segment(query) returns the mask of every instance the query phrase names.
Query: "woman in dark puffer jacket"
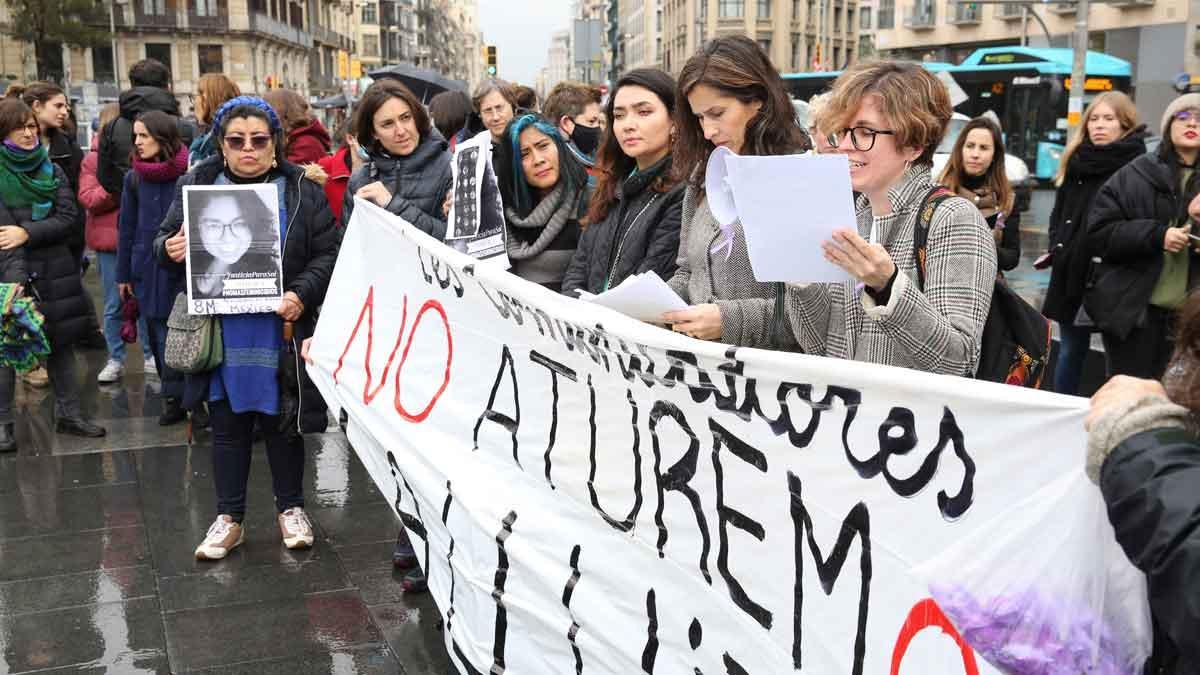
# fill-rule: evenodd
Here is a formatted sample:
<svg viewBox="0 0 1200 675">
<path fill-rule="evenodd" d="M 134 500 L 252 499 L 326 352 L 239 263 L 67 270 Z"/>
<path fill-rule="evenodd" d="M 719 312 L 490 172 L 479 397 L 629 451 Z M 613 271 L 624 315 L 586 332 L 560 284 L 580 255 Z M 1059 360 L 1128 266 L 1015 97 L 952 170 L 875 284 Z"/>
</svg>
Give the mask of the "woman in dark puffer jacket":
<svg viewBox="0 0 1200 675">
<path fill-rule="evenodd" d="M 452 183 L 451 161 L 446 142 L 433 126 L 424 107 L 409 89 L 395 80 L 383 79 L 370 86 L 357 106 L 355 128 L 359 143 L 369 153 L 370 159 L 353 173 L 346 188 L 342 210 L 342 223 L 349 224 L 356 196 L 371 201 L 439 240 L 445 238 L 446 222 L 441 208 Z"/>
<path fill-rule="evenodd" d="M 87 336 L 91 328 L 90 307 L 83 290 L 77 264 L 68 246 L 77 221 L 77 203 L 73 188 L 62 169 L 50 163 L 46 146 L 40 142 L 38 124 L 32 110 L 20 100 L 13 98 L 0 101 L 0 209 L 0 250 L 24 249 L 30 287 L 27 291 L 35 297 L 46 320 L 45 327 L 52 349 L 46 367 L 55 393 L 56 432 L 88 437 L 105 436 L 105 429 L 84 419 L 75 374 L 75 358 L 73 346 Z M 13 368 L 0 368 L 0 447 L 14 446 L 12 408 L 15 383 Z"/>
<path fill-rule="evenodd" d="M 1200 411 L 1200 295 L 1193 294 L 1179 312 L 1180 326 L 1176 351 L 1162 381 L 1116 376 L 1094 395 L 1086 424 L 1089 432 L 1086 465 L 1088 476 L 1099 485 L 1117 540 L 1131 561 L 1146 574 L 1150 608 L 1155 630 L 1153 654 L 1144 671 L 1147 675 L 1189 675 L 1200 672 L 1200 540 L 1200 452 L 1196 412 Z"/>
<path fill-rule="evenodd" d="M 1087 231 L 1087 215 L 1098 190 L 1117 170 L 1145 152 L 1146 126 L 1137 126 L 1137 109 L 1126 94 L 1114 91 L 1102 93 L 1090 103 L 1084 115 L 1085 123 L 1064 151 L 1056 179 L 1057 191 L 1049 225 L 1049 252 L 1052 269 L 1042 313 L 1059 324 L 1060 348 L 1054 379 L 1054 392 L 1077 395 L 1085 359 L 1090 348 L 1092 328 L 1078 323 L 1090 258 L 1082 245 Z"/>
<path fill-rule="evenodd" d="M 1090 254 L 1103 260 L 1095 265 L 1084 302 L 1090 316 L 1102 330 L 1109 376 L 1121 374 L 1145 378 L 1160 378 L 1170 355 L 1174 313 L 1200 279 L 1200 258 L 1190 237 L 1192 222 L 1200 213 L 1200 177 L 1194 170 L 1200 155 L 1200 94 L 1187 94 L 1170 103 L 1161 123 L 1162 141 L 1156 154 L 1141 156 L 1115 173 L 1099 191 L 1089 215 L 1087 243 Z"/>
<path fill-rule="evenodd" d="M 589 222 L 564 277 L 562 292 L 573 297 L 581 290 L 596 294 L 618 285 L 629 276 L 649 271 L 657 273 L 665 281 L 671 278 L 677 267 L 684 183 L 672 179 L 671 152 L 675 99 L 673 78 L 662 70 L 646 68 L 629 71 L 619 80 L 607 104 L 606 117 L 610 122 L 596 160 L 599 178 L 588 213 Z"/>
</svg>

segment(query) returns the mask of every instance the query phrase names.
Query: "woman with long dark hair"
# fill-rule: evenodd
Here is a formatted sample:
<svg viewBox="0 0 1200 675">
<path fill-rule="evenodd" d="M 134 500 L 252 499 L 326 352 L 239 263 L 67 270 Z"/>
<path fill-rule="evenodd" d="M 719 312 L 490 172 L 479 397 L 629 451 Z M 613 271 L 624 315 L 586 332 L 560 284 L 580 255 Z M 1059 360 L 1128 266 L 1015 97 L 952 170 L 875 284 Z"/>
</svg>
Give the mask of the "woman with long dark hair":
<svg viewBox="0 0 1200 675">
<path fill-rule="evenodd" d="M 1085 302 L 1088 313 L 1102 331 L 1109 374 L 1155 379 L 1161 376 L 1171 355 L 1174 314 L 1200 279 L 1200 257 L 1191 237 L 1194 222 L 1200 215 L 1200 178 L 1194 169 L 1200 157 L 1200 94 L 1187 94 L 1172 101 L 1161 120 L 1162 141 L 1156 153 L 1143 155 L 1114 173 L 1097 194 L 1088 218 L 1087 246 L 1090 256 L 1101 259 L 1095 263 Z"/>
<path fill-rule="evenodd" d="M 214 116 L 214 135 L 222 154 L 202 162 L 176 182 L 176 195 L 155 239 L 154 250 L 160 263 L 179 271 L 184 263 L 188 244 L 184 228 L 183 189 L 193 185 L 266 184 L 277 191 L 284 291 L 280 305 L 274 314 L 219 315 L 224 357 L 217 369 L 185 377 L 184 408 L 208 402 L 213 437 L 213 475 L 217 496 L 216 517 L 194 554 L 198 560 L 218 560 L 244 541 L 243 525 L 252 447 L 256 427 L 265 442 L 274 491 L 277 522 L 285 548 L 307 548 L 313 543 L 312 525 L 303 509 L 304 432 L 324 430 L 327 420 L 323 402 L 297 358 L 299 343 L 314 332 L 317 308 L 323 303 L 338 251 L 339 237 L 322 188 L 305 177 L 304 170 L 283 157 L 283 128 L 273 109 L 260 98 L 244 96 L 229 100 Z M 245 230 L 242 222 L 229 230 Z"/>
<path fill-rule="evenodd" d="M 617 81 L 604 113 L 610 122 L 600 146 L 594 165 L 600 177 L 592 196 L 587 218 L 589 222 L 564 277 L 562 292 L 574 296 L 577 290 L 600 293 L 619 284 L 631 275 L 651 271 L 669 281 L 677 267 L 680 223 L 685 184 L 672 172 L 671 151 L 674 138 L 675 82 L 666 72 L 646 67 L 628 72 Z"/>
<path fill-rule="evenodd" d="M 162 386 L 163 408 L 157 423 L 166 426 L 183 421 L 187 416 L 182 404 L 183 375 L 167 367 L 164 358 L 167 327 L 166 323 L 176 296 L 184 287 L 183 272 L 177 268 L 160 266 L 153 249 L 153 242 L 174 198 L 176 182 L 188 170 L 189 152 L 183 144 L 175 118 L 161 111 L 149 111 L 139 114 L 134 123 L 134 156 L 131 160 L 131 170 L 125 176 L 121 198 L 116 280 L 121 298 L 136 297 L 141 315 L 145 320 L 148 341 Z"/>
<path fill-rule="evenodd" d="M 996 243 L 998 269 L 1002 272 L 1016 269 L 1021 256 L 1020 233 L 1020 213 L 1014 208 L 1015 194 L 1005 174 L 1005 150 L 1002 131 L 994 122 L 984 116 L 969 121 L 959 133 L 948 161 L 937 182 L 971 202 L 979 209 L 992 232 Z"/>
<path fill-rule="evenodd" d="M 811 147 L 804 130 L 799 126 L 785 86 L 766 53 L 756 42 L 744 36 L 716 37 L 688 60 L 679 74 L 676 92 L 675 128 L 677 136 L 671 163 L 676 178 L 688 184 L 683 202 L 678 267 L 669 284 L 691 306 L 686 310 L 668 313 L 662 318 L 675 330 L 698 338 L 745 346 L 794 347 L 795 342 L 782 323 L 782 284 L 760 283 L 754 277 L 740 220 L 723 230 L 709 208 L 705 188 L 706 165 L 712 151 L 720 145 L 739 155 L 776 155 L 802 153 Z"/>
<path fill-rule="evenodd" d="M 349 224 L 356 196 L 373 202 L 439 240 L 445 237 L 446 223 L 441 204 L 452 186 L 452 170 L 446 142 L 433 126 L 423 105 L 407 87 L 393 79 L 383 79 L 371 85 L 357 105 L 354 126 L 359 144 L 368 154 L 368 159 L 351 176 L 346 188 L 342 210 L 342 223 Z"/>
<path fill-rule="evenodd" d="M 1145 152 L 1146 127 L 1138 124 L 1138 113 L 1133 101 L 1124 92 L 1113 91 L 1100 93 L 1084 111 L 1083 121 L 1063 152 L 1055 180 L 1056 192 L 1054 205 L 1050 215 L 1048 250 L 1051 274 L 1042 311 L 1045 316 L 1056 321 L 1059 328 L 1059 349 L 1054 376 L 1054 392 L 1076 395 L 1094 330 L 1089 319 L 1080 313 L 1090 260 L 1084 245 L 1088 224 L 1088 214 L 1098 190 L 1115 172 Z"/>
<path fill-rule="evenodd" d="M 586 170 L 567 148 L 557 128 L 547 120 L 533 113 L 525 113 L 508 124 L 497 154 L 496 169 L 505 215 L 507 253 L 515 275 L 555 291 L 561 290 L 564 275 L 578 245 L 581 231 L 580 222 L 586 211 L 589 194 Z"/>
<path fill-rule="evenodd" d="M 103 437 L 107 431 L 84 418 L 76 380 L 74 346 L 93 331 L 90 307 L 83 288 L 76 260 L 68 247 L 77 220 L 77 204 L 74 191 L 64 171 L 50 161 L 46 146 L 41 143 L 39 125 L 33 111 L 22 101 L 12 98 L 0 101 L 0 216 L 0 250 L 24 249 L 29 286 L 26 292 L 35 297 L 46 321 L 45 327 L 52 349 L 45 366 L 55 393 L 56 432 L 88 437 Z M 15 375 L 13 368 L 0 368 L 0 449 L 14 449 L 13 414 Z"/>
</svg>

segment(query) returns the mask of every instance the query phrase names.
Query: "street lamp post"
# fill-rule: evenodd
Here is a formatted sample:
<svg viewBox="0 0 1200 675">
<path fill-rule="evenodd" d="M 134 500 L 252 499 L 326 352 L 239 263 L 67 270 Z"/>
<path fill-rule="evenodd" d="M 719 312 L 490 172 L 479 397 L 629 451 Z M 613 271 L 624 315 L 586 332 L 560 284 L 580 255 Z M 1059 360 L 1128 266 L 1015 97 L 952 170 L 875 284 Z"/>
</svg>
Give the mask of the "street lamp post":
<svg viewBox="0 0 1200 675">
<path fill-rule="evenodd" d="M 120 80 L 121 78 L 121 62 L 115 23 L 115 14 L 117 5 L 124 5 L 129 0 L 110 0 L 109 5 L 111 47 L 113 55 L 113 62 L 115 86 L 119 92 L 121 88 Z"/>
<path fill-rule="evenodd" d="M 1075 36 L 1075 44 L 1071 84 L 1068 105 L 1068 128 L 1073 131 L 1081 121 L 1086 75 L 1086 57 L 1088 45 L 1089 0 L 1078 0 L 1076 11 Z"/>
</svg>

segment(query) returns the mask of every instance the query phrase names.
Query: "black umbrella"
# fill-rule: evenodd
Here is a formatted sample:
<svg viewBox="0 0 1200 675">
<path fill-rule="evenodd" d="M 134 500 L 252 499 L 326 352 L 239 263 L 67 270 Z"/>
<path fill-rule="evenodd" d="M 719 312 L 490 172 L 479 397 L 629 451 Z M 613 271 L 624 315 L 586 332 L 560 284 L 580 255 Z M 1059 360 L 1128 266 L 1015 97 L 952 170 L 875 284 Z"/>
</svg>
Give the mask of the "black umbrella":
<svg viewBox="0 0 1200 675">
<path fill-rule="evenodd" d="M 423 103 L 427 103 L 434 96 L 444 91 L 451 90 L 467 91 L 467 86 L 465 82 L 448 78 L 434 71 L 406 64 L 400 64 L 370 71 L 368 75 L 375 80 L 383 78 L 393 78 L 401 82 L 413 92 Z"/>
<path fill-rule="evenodd" d="M 346 108 L 348 104 L 347 98 L 343 92 L 336 95 L 321 99 L 311 104 L 311 107 L 319 109 L 336 108 Z"/>
</svg>

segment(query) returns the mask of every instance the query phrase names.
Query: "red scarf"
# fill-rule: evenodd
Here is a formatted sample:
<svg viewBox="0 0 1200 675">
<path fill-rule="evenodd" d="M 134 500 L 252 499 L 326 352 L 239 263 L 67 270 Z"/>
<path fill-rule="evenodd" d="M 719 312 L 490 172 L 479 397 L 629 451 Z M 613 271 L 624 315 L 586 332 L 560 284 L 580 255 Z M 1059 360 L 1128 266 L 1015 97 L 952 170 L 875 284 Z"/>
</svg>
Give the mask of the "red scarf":
<svg viewBox="0 0 1200 675">
<path fill-rule="evenodd" d="M 181 145 L 174 158 L 164 161 L 145 161 L 135 157 L 132 163 L 132 167 L 138 174 L 141 179 L 154 183 L 163 183 L 172 182 L 187 172 L 189 155 L 187 147 Z"/>
</svg>

